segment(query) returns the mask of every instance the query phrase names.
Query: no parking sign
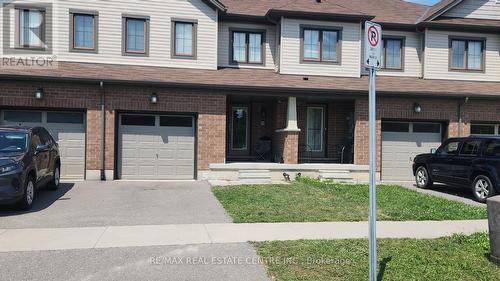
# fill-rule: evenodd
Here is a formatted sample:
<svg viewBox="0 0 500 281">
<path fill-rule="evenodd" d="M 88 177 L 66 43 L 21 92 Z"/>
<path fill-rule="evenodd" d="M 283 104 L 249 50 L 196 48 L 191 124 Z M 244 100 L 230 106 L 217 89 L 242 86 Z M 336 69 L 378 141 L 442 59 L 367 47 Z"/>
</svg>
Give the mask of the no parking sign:
<svg viewBox="0 0 500 281">
<path fill-rule="evenodd" d="M 377 68 L 377 69 L 381 67 L 381 62 L 382 40 L 382 29 L 380 25 L 372 22 L 367 21 L 365 24 L 365 66 L 369 68 Z"/>
</svg>

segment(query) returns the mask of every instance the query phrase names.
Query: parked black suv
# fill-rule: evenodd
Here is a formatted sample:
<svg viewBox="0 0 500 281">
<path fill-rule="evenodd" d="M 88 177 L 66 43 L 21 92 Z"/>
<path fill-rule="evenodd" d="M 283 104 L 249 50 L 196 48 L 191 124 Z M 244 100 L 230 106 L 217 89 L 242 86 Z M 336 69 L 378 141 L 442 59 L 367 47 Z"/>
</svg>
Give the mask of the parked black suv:
<svg viewBox="0 0 500 281">
<path fill-rule="evenodd" d="M 450 185 L 470 187 L 476 200 L 480 202 L 485 202 L 487 198 L 492 196 L 500 192 L 500 137 L 475 137 L 471 136 L 466 138 L 452 138 L 447 140 L 436 150 L 432 153 L 419 155 L 414 159 L 413 170 L 415 177 L 417 186 L 421 188 L 428 188 L 432 186 L 433 182 L 438 182 Z"/>
<path fill-rule="evenodd" d="M 54 190 L 58 188 L 60 179 L 60 169 L 61 165 L 58 145 L 46 129 L 39 127 L 28 128 L 26 127 L 0 127 L 0 204 L 8 204 L 17 203 L 24 209 L 30 209 L 33 203 L 35 196 L 35 191 L 42 186 L 46 186 L 50 189 Z"/>
</svg>

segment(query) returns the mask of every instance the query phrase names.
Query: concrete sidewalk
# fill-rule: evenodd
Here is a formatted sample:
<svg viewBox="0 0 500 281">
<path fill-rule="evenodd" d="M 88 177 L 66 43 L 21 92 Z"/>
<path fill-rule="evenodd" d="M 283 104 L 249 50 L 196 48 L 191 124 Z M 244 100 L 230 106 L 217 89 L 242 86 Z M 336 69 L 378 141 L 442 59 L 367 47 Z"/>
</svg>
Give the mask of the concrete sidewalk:
<svg viewBox="0 0 500 281">
<path fill-rule="evenodd" d="M 235 224 L 230 223 L 214 224 L 156 225 L 67 228 L 0 229 L 0 252 L 32 251 L 107 248 L 207 244 L 236 243 L 255 241 L 314 239 L 333 239 L 366 238 L 368 231 L 368 222 L 320 222 L 318 223 L 269 223 Z M 377 234 L 379 238 L 406 238 L 429 239 L 447 236 L 457 233 L 469 234 L 488 230 L 488 220 L 471 220 L 467 221 L 431 221 L 377 222 Z"/>
</svg>

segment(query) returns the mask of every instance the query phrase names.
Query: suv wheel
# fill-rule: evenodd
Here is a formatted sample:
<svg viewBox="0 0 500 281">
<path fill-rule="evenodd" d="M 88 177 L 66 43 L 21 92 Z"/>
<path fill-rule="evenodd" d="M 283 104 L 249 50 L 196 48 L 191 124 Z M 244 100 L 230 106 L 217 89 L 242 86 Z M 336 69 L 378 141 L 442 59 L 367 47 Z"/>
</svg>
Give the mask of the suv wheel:
<svg viewBox="0 0 500 281">
<path fill-rule="evenodd" d="M 51 180 L 48 184 L 47 186 L 49 190 L 57 190 L 59 186 L 60 182 L 60 166 L 58 165 L 56 165 L 54 169 L 53 175 Z"/>
<path fill-rule="evenodd" d="M 478 202 L 485 203 L 487 198 L 494 196 L 495 192 L 494 187 L 489 177 L 482 175 L 478 175 L 473 182 L 472 187 L 473 194 L 475 198 Z"/>
<path fill-rule="evenodd" d="M 415 178 L 417 187 L 420 188 L 426 189 L 431 187 L 433 183 L 431 181 L 427 170 L 426 167 L 422 166 L 421 166 L 419 167 L 418 167 L 415 173 Z"/>
<path fill-rule="evenodd" d="M 20 207 L 25 210 L 29 210 L 32 207 L 35 195 L 35 189 L 36 189 L 34 181 L 32 178 L 28 178 L 25 185 L 24 192 L 23 196 L 20 202 Z"/>
</svg>

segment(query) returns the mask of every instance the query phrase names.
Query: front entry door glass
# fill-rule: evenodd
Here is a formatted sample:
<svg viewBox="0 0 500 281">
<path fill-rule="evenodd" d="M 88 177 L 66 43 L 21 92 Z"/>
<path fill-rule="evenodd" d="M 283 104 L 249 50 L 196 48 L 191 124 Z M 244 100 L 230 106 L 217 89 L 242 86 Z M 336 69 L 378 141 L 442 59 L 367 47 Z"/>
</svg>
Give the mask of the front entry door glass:
<svg viewBox="0 0 500 281">
<path fill-rule="evenodd" d="M 249 122 L 248 113 L 248 108 L 239 106 L 232 107 L 231 128 L 231 150 L 237 150 L 242 151 L 248 149 L 248 120 Z"/>
<path fill-rule="evenodd" d="M 324 139 L 324 113 L 322 107 L 307 107 L 307 147 L 308 151 L 317 152 L 322 152 L 324 147 L 323 141 Z"/>
</svg>

